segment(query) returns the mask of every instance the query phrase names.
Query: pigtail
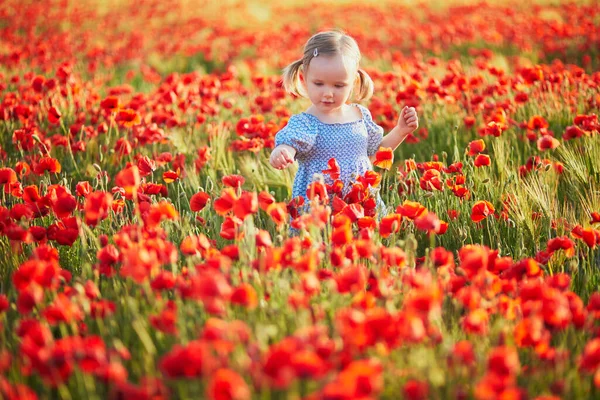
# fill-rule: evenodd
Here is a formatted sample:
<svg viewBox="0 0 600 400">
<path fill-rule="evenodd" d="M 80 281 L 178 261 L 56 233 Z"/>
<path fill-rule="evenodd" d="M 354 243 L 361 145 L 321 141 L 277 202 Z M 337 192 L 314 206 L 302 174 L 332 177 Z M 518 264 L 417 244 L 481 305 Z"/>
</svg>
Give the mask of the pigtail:
<svg viewBox="0 0 600 400">
<path fill-rule="evenodd" d="M 283 69 L 283 85 L 285 90 L 290 93 L 297 96 L 303 96 L 301 83 L 300 82 L 300 69 L 303 65 L 303 61 L 304 60 L 300 59 L 293 62 Z"/>
<path fill-rule="evenodd" d="M 358 86 L 359 84 L 358 92 L 356 96 L 356 101 L 367 100 L 373 95 L 374 87 L 373 81 L 366 71 L 362 69 L 358 69 L 358 75 L 359 79 Z"/>
</svg>

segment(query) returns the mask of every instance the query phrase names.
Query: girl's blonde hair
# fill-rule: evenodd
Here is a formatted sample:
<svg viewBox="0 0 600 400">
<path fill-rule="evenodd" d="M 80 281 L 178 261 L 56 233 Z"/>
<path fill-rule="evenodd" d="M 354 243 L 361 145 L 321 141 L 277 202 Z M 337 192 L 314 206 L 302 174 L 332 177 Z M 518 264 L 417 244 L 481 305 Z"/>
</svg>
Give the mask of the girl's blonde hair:
<svg viewBox="0 0 600 400">
<path fill-rule="evenodd" d="M 359 68 L 361 54 L 358 46 L 355 40 L 351 37 L 340 31 L 325 31 L 313 35 L 307 42 L 304 47 L 304 54 L 302 58 L 291 63 L 283 71 L 283 85 L 286 91 L 295 95 L 308 97 L 300 82 L 300 72 L 307 70 L 309 65 L 315 54 L 329 56 L 340 54 L 340 55 L 352 58 L 356 61 L 358 76 L 358 91 L 355 97 L 356 101 L 367 100 L 372 96 L 374 87 L 373 82 L 369 75 L 363 70 Z"/>
</svg>

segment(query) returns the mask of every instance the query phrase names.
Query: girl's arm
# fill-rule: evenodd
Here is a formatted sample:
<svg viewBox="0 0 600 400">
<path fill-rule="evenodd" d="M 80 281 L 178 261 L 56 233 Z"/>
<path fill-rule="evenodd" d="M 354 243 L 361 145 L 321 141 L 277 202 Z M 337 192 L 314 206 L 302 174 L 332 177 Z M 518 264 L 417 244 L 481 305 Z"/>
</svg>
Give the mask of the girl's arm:
<svg viewBox="0 0 600 400">
<path fill-rule="evenodd" d="M 407 136 L 418 128 L 418 117 L 415 108 L 405 106 L 402 110 L 399 117 L 397 125 L 386 135 L 383 138 L 380 147 L 390 148 L 394 150 L 405 140 Z"/>
</svg>

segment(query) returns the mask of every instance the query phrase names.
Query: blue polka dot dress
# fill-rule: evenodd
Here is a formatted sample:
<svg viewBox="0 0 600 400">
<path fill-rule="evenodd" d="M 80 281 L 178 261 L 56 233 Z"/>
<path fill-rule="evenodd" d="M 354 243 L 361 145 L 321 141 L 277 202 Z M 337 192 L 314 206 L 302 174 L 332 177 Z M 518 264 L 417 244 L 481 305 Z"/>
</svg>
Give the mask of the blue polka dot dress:
<svg viewBox="0 0 600 400">
<path fill-rule="evenodd" d="M 349 190 L 350 184 L 372 167 L 369 157 L 375 154 L 379 148 L 383 137 L 383 128 L 374 122 L 368 109 L 358 104 L 351 104 L 361 110 L 362 118 L 353 122 L 328 124 L 320 121 L 316 116 L 306 113 L 301 113 L 290 117 L 288 123 L 275 137 L 275 146 L 283 144 L 291 146 L 297 151 L 296 156 L 299 166 L 293 185 L 293 198 L 301 196 L 306 198 L 306 191 L 309 184 L 313 182 L 315 174 L 323 175 L 322 171 L 328 169 L 328 161 L 332 158 L 336 159 L 340 167 L 340 179 L 344 184 L 344 194 Z M 328 175 L 324 175 L 325 184 L 331 184 L 332 180 Z"/>
</svg>

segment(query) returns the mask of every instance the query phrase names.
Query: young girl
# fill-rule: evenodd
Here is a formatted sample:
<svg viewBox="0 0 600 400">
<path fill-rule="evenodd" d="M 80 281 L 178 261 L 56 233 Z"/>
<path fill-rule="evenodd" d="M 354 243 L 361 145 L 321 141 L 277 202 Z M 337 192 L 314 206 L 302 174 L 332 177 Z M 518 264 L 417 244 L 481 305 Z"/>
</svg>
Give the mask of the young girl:
<svg viewBox="0 0 600 400">
<path fill-rule="evenodd" d="M 293 187 L 293 197 L 306 197 L 306 191 L 315 174 L 320 174 L 327 169 L 329 160 L 335 157 L 340 167 L 340 178 L 347 190 L 354 179 L 372 168 L 370 157 L 374 156 L 380 147 L 396 148 L 406 137 L 418 127 L 418 118 L 415 108 L 404 107 L 395 128 L 384 137 L 382 128 L 374 122 L 368 109 L 361 105 L 348 102 L 357 88 L 356 101 L 369 99 L 373 92 L 373 82 L 367 73 L 359 67 L 361 53 L 354 39 L 339 31 L 326 31 L 312 36 L 305 45 L 303 58 L 292 63 L 284 69 L 283 82 L 286 91 L 308 98 L 312 104 L 306 111 L 291 117 L 286 125 L 275 137 L 275 147 L 270 156 L 270 164 L 277 169 L 284 169 L 297 160 L 299 164 Z"/>
</svg>

